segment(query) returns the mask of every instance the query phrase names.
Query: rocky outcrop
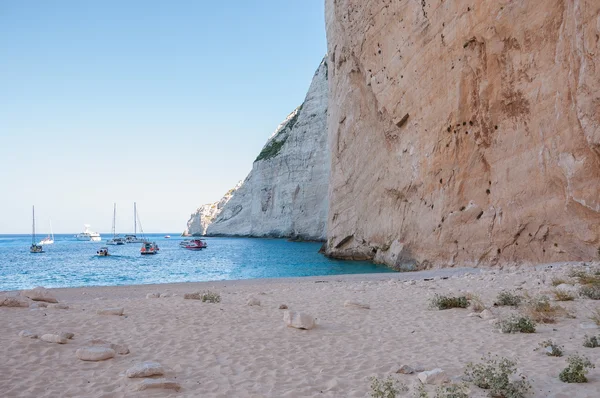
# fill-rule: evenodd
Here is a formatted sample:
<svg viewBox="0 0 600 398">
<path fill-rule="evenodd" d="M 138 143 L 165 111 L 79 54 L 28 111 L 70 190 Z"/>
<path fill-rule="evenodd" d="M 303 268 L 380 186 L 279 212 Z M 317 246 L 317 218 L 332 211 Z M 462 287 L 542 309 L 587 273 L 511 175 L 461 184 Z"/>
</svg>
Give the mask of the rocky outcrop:
<svg viewBox="0 0 600 398">
<path fill-rule="evenodd" d="M 324 59 L 315 74 L 304 103 L 287 117 L 270 138 L 254 162 L 252 170 L 243 183 L 213 222 L 207 229 L 207 235 L 253 236 L 260 237 L 288 237 L 311 240 L 324 240 L 326 231 L 328 179 L 329 175 L 329 152 L 327 144 L 327 119 L 328 67 Z"/>
<path fill-rule="evenodd" d="M 595 259 L 600 255 L 600 2 L 592 0 L 535 2 L 493 1 L 398 1 L 326 0 L 326 18 L 329 56 L 330 104 L 328 124 L 331 165 L 327 254 L 343 258 L 372 259 L 403 270 L 435 266 L 504 264 L 515 261 L 540 262 Z"/>
<path fill-rule="evenodd" d="M 187 227 L 183 234 L 185 236 L 201 236 L 206 235 L 208 226 L 213 222 L 223 209 L 224 207 L 229 201 L 237 190 L 241 186 L 242 182 L 240 181 L 235 187 L 231 189 L 218 201 L 200 206 L 195 212 L 191 214 L 190 218 L 187 223 Z"/>
</svg>

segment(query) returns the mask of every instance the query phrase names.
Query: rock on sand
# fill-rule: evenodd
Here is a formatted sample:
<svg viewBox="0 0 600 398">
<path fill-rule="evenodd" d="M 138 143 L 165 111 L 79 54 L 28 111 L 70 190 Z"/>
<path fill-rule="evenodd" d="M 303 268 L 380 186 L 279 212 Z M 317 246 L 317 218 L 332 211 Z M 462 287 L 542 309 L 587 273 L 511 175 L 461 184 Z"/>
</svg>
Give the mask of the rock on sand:
<svg viewBox="0 0 600 398">
<path fill-rule="evenodd" d="M 102 315 L 114 315 L 119 316 L 123 315 L 124 311 L 124 308 L 120 307 L 118 308 L 108 308 L 102 309 L 97 311 L 97 314 Z"/>
<path fill-rule="evenodd" d="M 164 369 L 160 363 L 151 361 L 144 362 L 139 363 L 130 368 L 126 372 L 126 376 L 129 378 L 147 377 L 159 375 L 164 375 Z"/>
<path fill-rule="evenodd" d="M 57 303 L 58 301 L 50 292 L 49 290 L 42 287 L 37 287 L 33 289 L 21 291 L 21 295 L 30 299 L 34 301 L 41 301 L 51 303 Z"/>
<path fill-rule="evenodd" d="M 288 327 L 293 327 L 293 328 L 309 330 L 315 328 L 315 322 L 313 317 L 307 314 L 299 312 L 288 310 L 284 312 L 284 321 Z"/>
<path fill-rule="evenodd" d="M 87 347 L 81 348 L 76 351 L 76 355 L 78 359 L 85 361 L 100 361 L 112 358 L 115 356 L 115 352 L 113 349 L 99 346 L 95 346 L 93 347 Z"/>
</svg>

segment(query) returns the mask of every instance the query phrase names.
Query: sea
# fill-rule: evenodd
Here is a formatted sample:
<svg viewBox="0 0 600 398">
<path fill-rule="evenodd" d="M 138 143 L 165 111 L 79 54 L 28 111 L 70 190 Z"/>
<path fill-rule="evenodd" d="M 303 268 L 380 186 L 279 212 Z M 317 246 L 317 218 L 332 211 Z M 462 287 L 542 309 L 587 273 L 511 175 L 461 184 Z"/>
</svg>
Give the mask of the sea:
<svg viewBox="0 0 600 398">
<path fill-rule="evenodd" d="M 0 291 L 25 289 L 37 286 L 59 287 L 108 286 L 249 279 L 394 272 L 388 268 L 367 262 L 334 260 L 317 253 L 322 243 L 308 242 L 292 242 L 282 239 L 236 238 L 209 237 L 205 239 L 209 247 L 200 251 L 191 251 L 180 247 L 179 243 L 185 238 L 170 233 L 171 238 L 165 238 L 166 234 L 145 234 L 146 238 L 157 243 L 160 249 L 159 254 L 151 256 L 140 256 L 141 243 L 118 246 L 108 246 L 111 257 L 96 257 L 96 250 L 106 245 L 105 240 L 98 242 L 79 241 L 72 235 L 55 235 L 55 243 L 44 247 L 45 253 L 33 254 L 28 251 L 32 242 L 31 235 L 0 235 Z"/>
</svg>

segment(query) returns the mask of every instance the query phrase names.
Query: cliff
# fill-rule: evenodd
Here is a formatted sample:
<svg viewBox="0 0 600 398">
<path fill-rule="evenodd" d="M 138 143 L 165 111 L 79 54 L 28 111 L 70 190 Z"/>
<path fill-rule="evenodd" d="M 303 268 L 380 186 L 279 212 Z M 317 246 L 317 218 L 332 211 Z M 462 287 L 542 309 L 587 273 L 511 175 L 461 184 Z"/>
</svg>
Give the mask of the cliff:
<svg viewBox="0 0 600 398">
<path fill-rule="evenodd" d="M 231 189 L 218 201 L 200 206 L 195 212 L 191 214 L 190 218 L 187 223 L 187 227 L 183 234 L 184 236 L 199 235 L 205 235 L 208 227 L 222 211 L 225 206 L 233 196 L 234 193 L 238 190 L 242 183 L 241 180 L 235 187 Z"/>
<path fill-rule="evenodd" d="M 373 259 L 399 269 L 427 268 L 434 266 L 506 264 L 514 261 L 545 262 L 594 259 L 600 256 L 600 2 L 592 0 L 501 1 L 398 1 L 326 0 L 326 19 L 329 57 L 330 105 L 328 122 L 331 163 L 327 254 L 340 258 Z"/>
<path fill-rule="evenodd" d="M 287 237 L 310 240 L 325 240 L 328 205 L 327 201 L 329 170 L 329 152 L 327 144 L 327 109 L 328 79 L 327 62 L 324 60 L 316 71 L 304 102 L 298 109 L 294 110 L 278 128 L 265 145 L 253 164 L 253 168 L 241 186 L 206 231 L 208 235 L 250 236 L 261 237 Z"/>
</svg>

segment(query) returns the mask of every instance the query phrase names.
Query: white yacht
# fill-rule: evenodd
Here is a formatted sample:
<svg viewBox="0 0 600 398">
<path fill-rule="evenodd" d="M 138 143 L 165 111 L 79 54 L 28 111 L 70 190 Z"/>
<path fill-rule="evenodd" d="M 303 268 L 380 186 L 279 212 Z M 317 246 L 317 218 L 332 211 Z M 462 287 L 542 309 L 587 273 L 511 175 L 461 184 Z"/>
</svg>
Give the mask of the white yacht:
<svg viewBox="0 0 600 398">
<path fill-rule="evenodd" d="M 101 241 L 101 237 L 99 233 L 90 230 L 90 225 L 86 224 L 84 224 L 84 231 L 76 235 L 75 236 L 76 239 L 82 241 L 90 241 L 97 242 Z"/>
</svg>

